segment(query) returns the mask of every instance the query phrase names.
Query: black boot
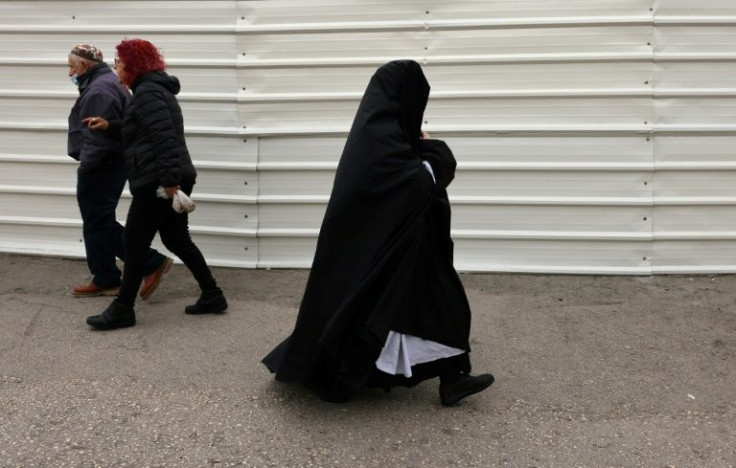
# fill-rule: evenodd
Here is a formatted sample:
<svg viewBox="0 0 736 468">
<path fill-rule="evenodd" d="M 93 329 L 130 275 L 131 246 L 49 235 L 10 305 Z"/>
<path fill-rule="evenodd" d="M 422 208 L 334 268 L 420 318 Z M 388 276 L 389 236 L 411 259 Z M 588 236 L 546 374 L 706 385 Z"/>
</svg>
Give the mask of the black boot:
<svg viewBox="0 0 736 468">
<path fill-rule="evenodd" d="M 114 300 L 101 314 L 88 317 L 86 323 L 92 327 L 99 330 L 108 330 L 126 327 L 134 326 L 136 322 L 134 310 L 132 306 L 122 304 Z"/>
<path fill-rule="evenodd" d="M 469 396 L 482 391 L 489 387 L 494 381 L 494 377 L 490 374 L 483 374 L 476 376 L 465 374 L 452 383 L 440 383 L 439 390 L 441 402 L 442 406 L 451 406 L 459 402 Z"/>
<path fill-rule="evenodd" d="M 228 308 L 228 304 L 222 291 L 219 287 L 214 289 L 202 291 L 200 297 L 195 304 L 191 305 L 185 307 L 185 314 L 196 314 L 219 313 L 223 312 Z"/>
</svg>

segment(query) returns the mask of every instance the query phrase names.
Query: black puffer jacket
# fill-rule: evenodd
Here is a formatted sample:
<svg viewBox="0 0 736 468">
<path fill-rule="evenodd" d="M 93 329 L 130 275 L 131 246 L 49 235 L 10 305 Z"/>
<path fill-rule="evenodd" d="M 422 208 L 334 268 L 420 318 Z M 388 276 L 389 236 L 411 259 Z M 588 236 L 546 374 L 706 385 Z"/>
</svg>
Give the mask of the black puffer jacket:
<svg viewBox="0 0 736 468">
<path fill-rule="evenodd" d="M 175 96 L 181 90 L 178 79 L 161 71 L 142 75 L 132 85 L 133 96 L 126 110 L 121 130 L 123 143 L 126 172 L 131 193 L 135 194 L 144 190 L 154 190 L 159 186 L 193 185 L 196 178 L 196 172 L 185 142 L 182 111 Z"/>
</svg>

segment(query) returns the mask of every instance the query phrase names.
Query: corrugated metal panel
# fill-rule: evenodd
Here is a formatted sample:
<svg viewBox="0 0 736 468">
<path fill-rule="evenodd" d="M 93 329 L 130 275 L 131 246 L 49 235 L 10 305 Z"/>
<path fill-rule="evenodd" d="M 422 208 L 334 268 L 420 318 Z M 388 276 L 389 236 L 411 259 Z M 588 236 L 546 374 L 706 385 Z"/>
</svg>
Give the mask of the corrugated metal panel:
<svg viewBox="0 0 736 468">
<path fill-rule="evenodd" d="M 248 132 L 259 138 L 260 211 L 259 238 L 260 266 L 291 265 L 298 251 L 298 265 L 308 266 L 337 160 L 363 90 L 375 67 L 389 60 L 408 57 L 421 61 L 433 89 L 425 118 L 425 130 L 448 141 L 459 161 L 457 177 L 451 188 L 457 266 L 463 270 L 502 271 L 649 273 L 652 236 L 654 145 L 649 136 L 653 126 L 652 57 L 653 15 L 648 1 L 555 1 L 359 2 L 274 0 L 266 2 L 242 2 L 244 22 L 238 29 L 243 55 L 239 63 L 240 101 Z M 286 246 L 300 245 L 304 250 L 284 250 Z"/>
<path fill-rule="evenodd" d="M 144 36 L 164 48 L 173 73 L 183 82 L 182 100 L 190 145 L 201 173 L 195 196 L 201 207 L 192 217 L 193 233 L 213 265 L 274 267 L 309 267 L 338 158 L 362 92 L 376 67 L 393 58 L 412 58 L 421 62 L 433 88 L 424 129 L 451 144 L 460 165 L 451 191 L 457 267 L 464 270 L 491 271 L 639 274 L 696 271 L 736 271 L 735 231 L 730 215 L 736 212 L 734 141 L 736 7 L 725 0 L 707 0 L 694 7 L 690 0 L 394 0 L 248 0 L 244 1 L 112 1 L 96 3 L 0 1 L 0 203 L 0 249 L 81 255 L 80 223 L 74 198 L 74 163 L 65 157 L 65 119 L 75 94 L 66 81 L 64 63 L 68 49 L 76 42 L 93 41 L 109 55 L 121 36 Z M 119 210 L 122 218 L 129 200 L 125 197 Z"/>
<path fill-rule="evenodd" d="M 652 251 L 653 273 L 705 272 L 736 272 L 736 227 L 733 220 L 736 213 L 736 160 L 733 149 L 736 142 L 736 73 L 736 4 L 726 0 L 708 0 L 695 3 L 682 0 L 656 1 L 655 10 L 655 180 L 654 241 Z"/>
</svg>

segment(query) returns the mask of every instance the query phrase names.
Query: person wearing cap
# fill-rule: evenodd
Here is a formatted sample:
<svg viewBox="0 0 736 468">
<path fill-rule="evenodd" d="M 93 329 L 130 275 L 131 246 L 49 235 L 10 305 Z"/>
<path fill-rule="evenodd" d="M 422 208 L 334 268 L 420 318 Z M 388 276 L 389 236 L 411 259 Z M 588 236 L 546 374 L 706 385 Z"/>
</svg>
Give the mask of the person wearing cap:
<svg viewBox="0 0 736 468">
<path fill-rule="evenodd" d="M 78 297 L 110 296 L 118 294 L 121 283 L 121 272 L 116 263 L 116 256 L 125 262 L 124 229 L 116 220 L 116 209 L 126 181 L 120 136 L 107 132 L 92 131 L 82 120 L 91 116 L 102 116 L 110 120 L 122 120 L 130 96 L 129 92 L 119 84 L 117 77 L 104 61 L 102 52 L 92 44 L 79 44 L 72 49 L 68 56 L 69 77 L 80 93 L 68 117 L 68 155 L 79 162 L 77 173 L 77 198 L 83 223 L 83 236 L 87 263 L 92 276 L 91 282 L 74 286 L 73 296 Z M 146 258 L 145 277 L 139 292 L 144 299 L 148 298 L 159 284 L 164 274 L 171 266 L 173 260 L 150 248 Z"/>
</svg>

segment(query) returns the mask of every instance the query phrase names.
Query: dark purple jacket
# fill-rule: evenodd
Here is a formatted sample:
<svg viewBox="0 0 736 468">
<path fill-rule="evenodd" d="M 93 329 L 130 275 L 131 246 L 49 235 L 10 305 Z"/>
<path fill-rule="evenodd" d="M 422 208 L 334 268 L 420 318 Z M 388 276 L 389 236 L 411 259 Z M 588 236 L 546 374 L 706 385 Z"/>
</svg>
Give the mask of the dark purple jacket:
<svg viewBox="0 0 736 468">
<path fill-rule="evenodd" d="M 81 170 L 90 172 L 103 165 L 123 165 L 123 150 L 120 136 L 110 132 L 92 131 L 81 120 L 87 117 L 100 116 L 109 121 L 121 121 L 131 94 L 119 84 L 118 79 L 106 63 L 101 63 L 79 77 L 79 97 L 76 101 L 70 113 L 68 121 L 68 155 L 79 161 Z"/>
</svg>

